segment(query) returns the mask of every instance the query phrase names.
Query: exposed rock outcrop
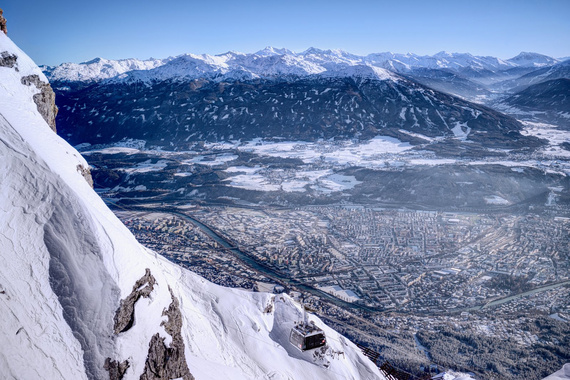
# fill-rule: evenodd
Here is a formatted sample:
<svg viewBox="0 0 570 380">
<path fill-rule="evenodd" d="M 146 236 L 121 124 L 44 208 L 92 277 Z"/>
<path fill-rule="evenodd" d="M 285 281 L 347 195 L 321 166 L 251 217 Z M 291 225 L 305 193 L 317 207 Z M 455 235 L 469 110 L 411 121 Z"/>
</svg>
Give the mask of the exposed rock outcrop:
<svg viewBox="0 0 570 380">
<path fill-rule="evenodd" d="M 0 67 L 4 67 L 13 68 L 17 65 L 17 56 L 6 51 L 4 51 L 0 53 Z M 16 69 L 18 71 L 17 66 Z"/>
<path fill-rule="evenodd" d="M 128 361 L 119 362 L 111 359 L 112 358 L 107 358 L 105 362 L 104 367 L 109 373 L 109 380 L 122 380 L 126 372 L 130 365 Z"/>
<path fill-rule="evenodd" d="M 135 317 L 134 312 L 135 303 L 139 300 L 140 297 L 148 298 L 153 289 L 156 282 L 155 278 L 151 274 L 150 269 L 146 268 L 145 275 L 136 282 L 130 295 L 125 299 L 120 301 L 120 305 L 114 317 L 114 332 L 117 334 L 128 330 L 133 326 Z"/>
<path fill-rule="evenodd" d="M 58 112 L 58 108 L 55 103 L 55 94 L 49 83 L 43 82 L 41 81 L 39 76 L 34 74 L 23 77 L 22 76 L 21 83 L 28 86 L 33 84 L 41 91 L 34 95 L 33 99 L 37 106 L 38 111 L 54 132 L 56 132 L 56 125 L 55 120 Z"/>
<path fill-rule="evenodd" d="M 85 179 L 92 188 L 94 187 L 94 184 L 93 179 L 91 174 L 91 170 L 87 167 L 87 168 L 80 164 L 78 164 L 76 168 L 77 168 L 77 170 Z"/>
<path fill-rule="evenodd" d="M 7 36 L 7 22 L 5 18 L 3 16 L 3 11 L 4 10 L 0 9 L 0 31 L 4 32 Z"/>
<path fill-rule="evenodd" d="M 263 311 L 265 314 L 269 314 L 273 312 L 274 308 L 275 298 L 273 295 L 270 300 L 266 306 Z"/>
<path fill-rule="evenodd" d="M 168 320 L 161 323 L 164 327 L 167 333 L 172 336 L 172 341 L 170 347 L 166 347 L 164 338 L 157 333 L 152 337 L 149 345 L 149 349 L 144 371 L 140 378 L 142 380 L 165 380 L 177 378 L 181 378 L 184 380 L 195 380 L 189 369 L 185 358 L 184 351 L 185 345 L 181 334 L 182 326 L 182 315 L 179 306 L 179 302 L 169 286 L 172 301 L 168 309 L 164 310 L 162 315 L 168 317 Z"/>
</svg>

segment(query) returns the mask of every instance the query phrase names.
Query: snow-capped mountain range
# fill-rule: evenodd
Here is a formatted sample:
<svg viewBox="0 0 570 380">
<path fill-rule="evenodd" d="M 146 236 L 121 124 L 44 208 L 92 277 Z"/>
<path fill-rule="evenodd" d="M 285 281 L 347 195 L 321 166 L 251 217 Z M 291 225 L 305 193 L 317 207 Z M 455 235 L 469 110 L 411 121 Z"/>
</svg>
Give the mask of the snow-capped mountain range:
<svg viewBox="0 0 570 380">
<path fill-rule="evenodd" d="M 326 326 L 315 316 L 310 316 L 327 334 L 329 348 L 320 358 L 312 352 L 300 352 L 288 342 L 288 334 L 301 311 L 289 297 L 227 289 L 212 284 L 200 277 L 171 263 L 140 245 L 85 181 L 87 163 L 80 154 L 52 131 L 40 113 L 34 99 L 39 90 L 22 78 L 36 78 L 40 82 L 47 82 L 41 71 L 5 34 L 0 33 L 0 52 L 3 57 L 0 74 L 0 165 L 3 175 L 0 185 L 0 209 L 2 213 L 0 233 L 0 309 L 2 313 L 0 324 L 0 373 L 4 379 L 122 379 L 181 378 L 186 379 L 384 379 L 378 369 L 349 341 Z M 84 65 L 99 68 L 84 77 L 96 78 L 133 67 L 150 67 L 156 63 L 122 62 L 107 70 L 101 60 Z"/>
<path fill-rule="evenodd" d="M 475 56 L 468 53 L 455 53 L 441 52 L 431 56 L 422 56 L 414 54 L 376 53 L 360 56 L 340 50 L 325 50 L 310 48 L 303 52 L 297 53 L 290 50 L 268 47 L 255 53 L 247 54 L 232 51 L 219 55 L 197 54 L 187 54 L 161 59 L 138 60 L 134 59 L 118 60 L 108 60 L 101 58 L 79 64 L 67 63 L 53 67 L 42 67 L 51 81 L 100 81 L 105 79 L 154 81 L 175 78 L 194 78 L 245 79 L 287 77 L 299 77 L 315 75 L 337 76 L 355 76 L 376 77 L 380 79 L 393 78 L 394 73 L 409 73 L 418 68 L 441 69 L 466 73 L 474 77 L 505 72 L 511 69 L 525 69 L 525 72 L 558 63 L 557 59 L 534 53 L 522 53 L 508 61 L 489 56 Z"/>
</svg>

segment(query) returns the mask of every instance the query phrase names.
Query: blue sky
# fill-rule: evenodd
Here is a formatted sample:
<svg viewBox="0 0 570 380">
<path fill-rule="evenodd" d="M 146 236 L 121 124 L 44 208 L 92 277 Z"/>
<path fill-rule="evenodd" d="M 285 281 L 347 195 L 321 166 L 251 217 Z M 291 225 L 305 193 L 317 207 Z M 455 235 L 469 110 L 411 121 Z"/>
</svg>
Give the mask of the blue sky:
<svg viewBox="0 0 570 380">
<path fill-rule="evenodd" d="M 433 54 L 443 50 L 509 58 L 523 51 L 533 51 L 556 57 L 570 56 L 570 0 L 515 1 L 507 0 L 481 1 L 454 0 L 375 0 L 313 0 L 212 0 L 208 1 L 180 0 L 112 0 L 87 1 L 79 0 L 9 0 L 1 4 L 8 22 L 9 36 L 39 64 L 54 64 L 85 61 L 97 57 L 112 58 L 161 58 L 186 53 L 202 53 L 217 54 L 229 51 L 254 52 L 267 46 L 286 47 L 295 51 L 302 51 L 312 46 L 324 49 L 341 49 L 357 54 L 388 51 L 402 53 Z"/>
</svg>

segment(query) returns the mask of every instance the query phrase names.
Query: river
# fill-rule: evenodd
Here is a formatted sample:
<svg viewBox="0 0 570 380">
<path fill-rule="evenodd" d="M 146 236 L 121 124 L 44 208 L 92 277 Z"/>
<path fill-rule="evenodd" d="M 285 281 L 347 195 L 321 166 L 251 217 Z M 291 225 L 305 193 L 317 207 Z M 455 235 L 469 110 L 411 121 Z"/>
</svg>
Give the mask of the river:
<svg viewBox="0 0 570 380">
<path fill-rule="evenodd" d="M 119 207 L 130 211 L 157 212 L 168 213 L 179 217 L 193 224 L 224 248 L 249 267 L 268 278 L 274 281 L 298 290 L 306 292 L 346 309 L 357 309 L 368 312 L 378 312 L 382 311 L 381 309 L 373 308 L 364 305 L 351 303 L 344 301 L 314 287 L 305 284 L 296 279 L 286 277 L 272 268 L 259 262 L 249 255 L 245 253 L 217 231 L 207 225 L 175 208 L 169 207 L 143 207 L 130 205 L 126 207 L 119 206 L 114 203 L 109 202 L 111 206 Z"/>
</svg>

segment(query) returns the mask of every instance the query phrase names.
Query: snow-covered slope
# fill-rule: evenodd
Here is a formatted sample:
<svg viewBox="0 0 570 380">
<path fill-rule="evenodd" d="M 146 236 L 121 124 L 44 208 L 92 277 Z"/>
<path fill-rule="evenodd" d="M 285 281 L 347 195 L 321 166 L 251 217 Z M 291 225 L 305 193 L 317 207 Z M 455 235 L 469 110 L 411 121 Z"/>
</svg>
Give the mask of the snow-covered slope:
<svg viewBox="0 0 570 380">
<path fill-rule="evenodd" d="M 570 60 L 566 60 L 555 64 L 551 66 L 547 66 L 536 69 L 522 76 L 496 84 L 498 88 L 505 88 L 509 89 L 513 92 L 517 92 L 522 90 L 528 86 L 533 85 L 552 80 L 563 78 L 570 78 Z"/>
<path fill-rule="evenodd" d="M 475 56 L 468 53 L 455 53 L 441 52 L 431 56 L 422 56 L 414 54 L 374 53 L 363 57 L 340 50 L 325 50 L 310 48 L 298 54 L 287 49 L 268 47 L 260 51 L 250 54 L 231 52 L 218 55 L 203 55 L 188 54 L 162 60 L 154 60 L 140 61 L 131 59 L 116 61 L 99 59 L 79 64 L 66 63 L 55 67 L 45 67 L 44 71 L 52 81 L 98 81 L 114 77 L 118 80 L 132 80 L 157 81 L 175 78 L 243 79 L 283 77 L 293 76 L 298 77 L 326 75 L 338 77 L 357 76 L 364 72 L 366 77 L 372 72 L 377 73 L 380 69 L 379 79 L 385 79 L 388 74 L 385 70 L 400 73 L 409 73 L 415 69 L 443 69 L 464 74 L 469 77 L 474 77 L 496 73 L 518 68 L 542 67 L 550 62 L 557 63 L 556 59 L 534 53 L 524 53 L 507 61 L 489 56 Z M 356 66 L 362 68 L 354 70 L 346 70 Z M 374 71 L 365 68 L 373 67 Z"/>
<path fill-rule="evenodd" d="M 52 81 L 58 80 L 75 81 L 86 81 L 108 79 L 127 72 L 137 70 L 149 70 L 162 65 L 170 60 L 170 58 L 164 59 L 157 59 L 141 60 L 133 59 L 111 60 L 100 58 L 96 58 L 90 61 L 77 64 L 75 63 L 65 63 L 54 67 L 42 66 L 42 68 L 48 75 Z"/>
<path fill-rule="evenodd" d="M 520 54 L 514 57 L 509 59 L 508 62 L 513 63 L 521 67 L 534 67 L 538 68 L 547 66 L 551 66 L 555 64 L 560 62 L 559 60 L 548 56 L 536 53 L 528 52 L 521 52 Z"/>
<path fill-rule="evenodd" d="M 353 344 L 326 326 L 316 317 L 310 316 L 326 332 L 330 348 L 323 358 L 316 358 L 313 352 L 301 353 L 288 343 L 288 333 L 301 311 L 289 297 L 247 292 L 219 287 L 188 271 L 180 268 L 141 246 L 89 186 L 78 168 L 87 165 L 82 157 L 51 130 L 37 110 L 32 96 L 39 91 L 35 87 L 22 84 L 21 77 L 35 74 L 46 80 L 38 67 L 1 32 L 0 53 L 18 56 L 14 65 L 0 67 L 0 164 L 2 175 L 0 182 L 0 258 L 0 308 L 2 315 L 0 322 L 0 373 L 3 379 L 102 379 L 110 377 L 105 368 L 105 359 L 112 375 L 123 373 L 125 379 L 152 378 L 153 371 L 161 371 L 168 378 L 203 379 L 382 379 L 380 372 Z M 127 306 L 131 300 L 133 320 L 119 318 L 131 315 Z"/>
</svg>

